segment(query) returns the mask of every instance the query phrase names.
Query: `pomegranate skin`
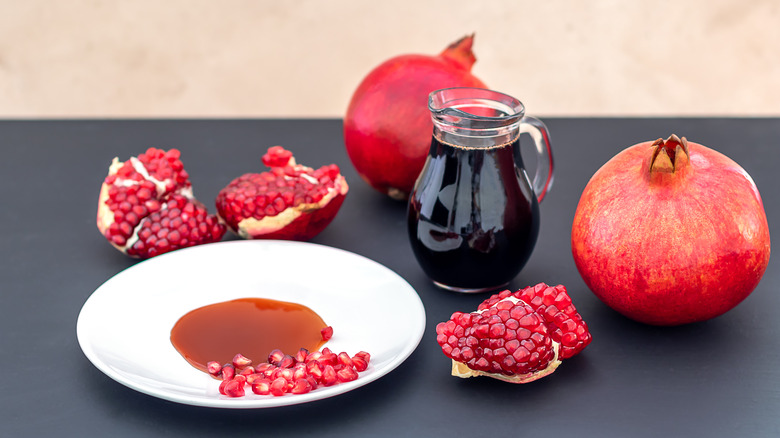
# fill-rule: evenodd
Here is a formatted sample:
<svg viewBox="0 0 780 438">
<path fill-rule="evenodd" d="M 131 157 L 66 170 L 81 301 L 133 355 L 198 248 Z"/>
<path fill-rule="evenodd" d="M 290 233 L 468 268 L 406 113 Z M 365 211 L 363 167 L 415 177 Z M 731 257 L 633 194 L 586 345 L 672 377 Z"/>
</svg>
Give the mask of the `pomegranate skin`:
<svg viewBox="0 0 780 438">
<path fill-rule="evenodd" d="M 359 175 L 375 189 L 396 199 L 407 199 L 422 168 L 430 147 L 433 126 L 427 106 L 427 98 L 430 92 L 443 88 L 456 87 L 473 87 L 486 88 L 485 84 L 469 72 L 475 60 L 471 47 L 474 39 L 472 34 L 454 43 L 437 56 L 415 54 L 401 55 L 385 61 L 370 72 L 362 81 L 351 98 L 344 121 L 344 139 L 347 152 Z"/>
<path fill-rule="evenodd" d="M 610 307 L 629 318 L 647 324 L 669 326 L 708 320 L 729 311 L 741 302 L 757 287 L 770 259 L 770 235 L 761 197 L 753 180 L 736 162 L 717 151 L 682 139 L 688 150 L 687 155 L 679 147 L 672 171 L 662 165 L 654 166 L 654 150 L 659 141 L 640 143 L 620 152 L 597 171 L 584 189 L 574 217 L 571 240 L 574 261 L 584 281 L 597 297 Z"/>
</svg>

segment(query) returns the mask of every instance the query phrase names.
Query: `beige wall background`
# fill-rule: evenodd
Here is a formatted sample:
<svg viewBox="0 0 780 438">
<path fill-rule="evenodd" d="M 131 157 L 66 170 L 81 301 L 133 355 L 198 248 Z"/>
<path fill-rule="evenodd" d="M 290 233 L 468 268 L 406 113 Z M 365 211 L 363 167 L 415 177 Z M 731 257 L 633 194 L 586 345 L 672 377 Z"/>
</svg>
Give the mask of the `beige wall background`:
<svg viewBox="0 0 780 438">
<path fill-rule="evenodd" d="M 472 71 L 492 88 L 520 97 L 532 114 L 557 116 L 574 115 L 609 116 L 699 115 L 780 116 L 780 1 L 766 0 L 539 1 L 415 0 L 372 1 L 182 0 L 99 1 L 95 0 L 0 0 L 0 117 L 342 117 L 354 88 L 371 69 L 391 56 L 408 53 L 435 54 L 463 35 L 476 32 L 475 50 L 478 60 Z"/>
</svg>

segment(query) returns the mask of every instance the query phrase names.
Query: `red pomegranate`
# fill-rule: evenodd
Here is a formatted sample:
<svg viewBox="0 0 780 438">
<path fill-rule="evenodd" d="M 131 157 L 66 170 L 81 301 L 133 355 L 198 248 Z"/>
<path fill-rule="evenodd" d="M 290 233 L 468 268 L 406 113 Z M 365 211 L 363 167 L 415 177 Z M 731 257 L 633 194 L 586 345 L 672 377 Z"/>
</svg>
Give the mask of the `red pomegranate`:
<svg viewBox="0 0 780 438">
<path fill-rule="evenodd" d="M 145 152 L 122 163 L 115 157 L 100 190 L 97 215 L 97 228 L 113 246 L 132 257 L 147 258 L 177 249 L 221 240 L 225 232 L 225 228 L 214 215 L 209 215 L 206 208 L 193 197 L 189 176 L 180 159 L 180 151 L 173 149 L 166 151 L 154 148 L 150 148 Z"/>
<path fill-rule="evenodd" d="M 439 323 L 436 328 L 438 342 L 446 356 L 452 358 L 452 375 L 464 378 L 480 376 L 486 376 L 513 383 L 525 383 L 536 380 L 554 372 L 563 360 L 578 354 L 591 342 L 592 338 L 587 326 L 573 304 L 564 286 L 560 285 L 553 287 L 541 283 L 513 293 L 508 290 L 492 296 L 479 305 L 477 311 L 469 313 L 455 312 L 448 321 Z"/>
<path fill-rule="evenodd" d="M 279 146 L 273 146 L 262 158 L 263 163 L 271 169 L 266 172 L 245 174 L 235 179 L 218 193 L 216 205 L 220 219 L 234 232 L 244 238 L 261 239 L 309 240 L 321 232 L 335 217 L 348 191 L 348 186 L 338 167 L 334 164 L 323 166 L 316 170 L 296 163 L 292 153 Z"/>
<path fill-rule="evenodd" d="M 738 164 L 722 154 L 706 147 L 672 135 L 669 139 L 637 144 L 620 152 L 597 171 L 584 189 L 573 222 L 571 241 L 574 260 L 582 278 L 599 299 L 625 316 L 644 323 L 656 325 L 676 325 L 706 320 L 727 312 L 746 298 L 757 286 L 767 266 L 770 255 L 770 235 L 761 197 L 752 179 Z"/>
<path fill-rule="evenodd" d="M 413 54 L 399 56 L 389 59 L 374 69 L 365 77 L 352 96 L 344 121 L 344 138 L 347 152 L 359 175 L 374 188 L 396 199 L 406 199 L 411 191 L 416 179 L 422 168 L 430 146 L 433 126 L 427 106 L 427 97 L 430 92 L 443 88 L 464 86 L 485 88 L 485 84 L 469 72 L 476 59 L 472 51 L 473 35 L 467 36 L 452 44 L 437 56 Z"/>
</svg>

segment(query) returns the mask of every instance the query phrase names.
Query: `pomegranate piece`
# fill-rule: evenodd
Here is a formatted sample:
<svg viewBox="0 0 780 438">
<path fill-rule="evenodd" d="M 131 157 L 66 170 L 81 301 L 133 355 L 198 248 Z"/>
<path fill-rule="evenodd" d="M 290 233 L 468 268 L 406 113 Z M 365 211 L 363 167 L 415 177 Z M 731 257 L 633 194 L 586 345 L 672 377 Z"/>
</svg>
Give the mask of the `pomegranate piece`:
<svg viewBox="0 0 780 438">
<path fill-rule="evenodd" d="M 295 356 L 285 354 L 280 350 L 273 350 L 269 355 L 269 362 L 259 364 L 254 367 L 250 365 L 252 361 L 239 353 L 235 356 L 233 362 L 219 367 L 218 362 L 209 362 L 209 370 L 213 363 L 217 374 L 209 373 L 224 378 L 219 387 L 219 393 L 230 397 L 242 397 L 246 392 L 245 385 L 249 386 L 253 394 L 262 395 L 282 396 L 286 394 L 304 394 L 314 390 L 321 386 L 331 386 L 341 383 L 353 381 L 359 378 L 359 374 L 368 368 L 370 357 L 368 353 L 361 351 L 352 356 L 345 352 L 335 353 L 324 347 L 322 351 L 310 352 L 301 348 Z"/>
<path fill-rule="evenodd" d="M 483 375 L 514 383 L 527 383 L 553 373 L 562 360 L 577 354 L 589 344 L 592 338 L 585 323 L 572 304 L 564 286 L 560 285 L 553 287 L 541 283 L 516 292 L 506 291 L 493 295 L 478 306 L 477 311 L 469 313 L 455 312 L 450 319 L 437 325 L 437 340 L 445 355 L 452 359 L 452 375 L 464 378 Z"/>
<path fill-rule="evenodd" d="M 132 257 L 144 259 L 177 249 L 221 240 L 226 230 L 214 215 L 209 215 L 206 207 L 194 198 L 189 177 L 180 159 L 180 152 L 175 149 L 165 150 L 150 148 L 145 152 L 122 163 L 115 157 L 109 168 L 109 172 L 102 185 L 98 201 L 97 226 L 102 235 L 117 249 Z"/>
<path fill-rule="evenodd" d="M 243 238 L 260 239 L 308 240 L 320 233 L 335 217 L 348 191 L 348 186 L 338 167 L 333 164 L 314 169 L 303 165 L 297 164 L 291 152 L 279 146 L 274 146 L 262 157 L 263 163 L 271 169 L 261 173 L 247 173 L 235 179 L 219 192 L 216 202 L 219 218 L 234 232 Z"/>
</svg>

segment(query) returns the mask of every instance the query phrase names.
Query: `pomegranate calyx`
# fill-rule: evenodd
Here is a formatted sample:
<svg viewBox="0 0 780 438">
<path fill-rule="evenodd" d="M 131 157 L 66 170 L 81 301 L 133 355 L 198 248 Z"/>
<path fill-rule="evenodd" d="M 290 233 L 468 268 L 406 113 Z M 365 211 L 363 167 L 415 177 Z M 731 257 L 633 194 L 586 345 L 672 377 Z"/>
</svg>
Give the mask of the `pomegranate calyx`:
<svg viewBox="0 0 780 438">
<path fill-rule="evenodd" d="M 440 56 L 454 63 L 465 70 L 470 70 L 473 65 L 476 61 L 476 58 L 472 50 L 472 47 L 475 34 L 473 32 L 471 35 L 467 35 L 451 44 L 441 52 Z"/>
<path fill-rule="evenodd" d="M 683 168 L 688 164 L 689 154 L 688 143 L 685 137 L 680 138 L 673 134 L 665 140 L 660 138 L 651 144 L 653 151 L 650 163 L 650 173 L 673 173 L 678 170 Z"/>
</svg>

